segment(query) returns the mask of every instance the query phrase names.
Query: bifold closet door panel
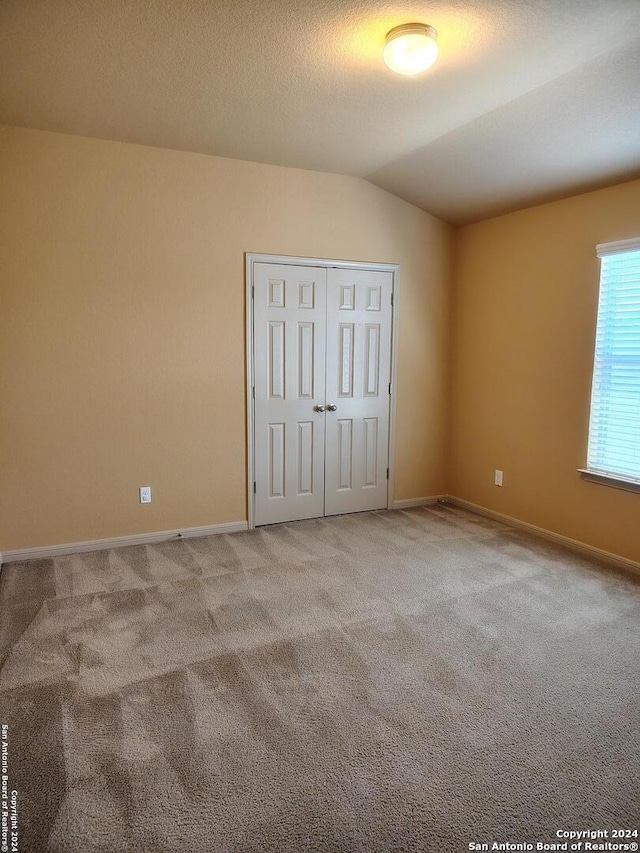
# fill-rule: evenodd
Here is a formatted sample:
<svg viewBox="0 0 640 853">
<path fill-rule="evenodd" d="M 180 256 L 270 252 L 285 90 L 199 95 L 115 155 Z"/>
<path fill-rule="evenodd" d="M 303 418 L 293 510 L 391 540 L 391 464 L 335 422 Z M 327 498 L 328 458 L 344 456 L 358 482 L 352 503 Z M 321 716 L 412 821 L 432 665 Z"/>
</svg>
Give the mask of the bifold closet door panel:
<svg viewBox="0 0 640 853">
<path fill-rule="evenodd" d="M 388 457 L 390 406 L 390 379 L 393 273 L 332 268 L 328 270 L 327 285 L 326 387 L 325 514 L 330 515 L 387 507 Z"/>
<path fill-rule="evenodd" d="M 257 263 L 254 267 L 254 371 L 255 393 L 254 421 L 255 499 L 255 524 L 261 525 L 324 515 L 325 417 L 321 410 L 325 402 L 326 291 L 327 270 L 323 268 Z"/>
</svg>

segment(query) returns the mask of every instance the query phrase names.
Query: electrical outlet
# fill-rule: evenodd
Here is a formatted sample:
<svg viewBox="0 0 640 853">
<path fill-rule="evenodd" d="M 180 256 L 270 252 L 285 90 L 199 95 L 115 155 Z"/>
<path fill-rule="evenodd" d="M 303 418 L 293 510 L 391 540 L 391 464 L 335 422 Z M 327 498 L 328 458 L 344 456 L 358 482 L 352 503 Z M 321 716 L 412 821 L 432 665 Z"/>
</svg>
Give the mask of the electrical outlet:
<svg viewBox="0 0 640 853">
<path fill-rule="evenodd" d="M 152 498 L 151 495 L 151 486 L 140 487 L 140 504 L 151 503 Z"/>
<path fill-rule="evenodd" d="M 495 471 L 494 484 L 497 486 L 502 487 L 503 485 L 503 471 L 501 470 L 496 469 Z"/>
</svg>

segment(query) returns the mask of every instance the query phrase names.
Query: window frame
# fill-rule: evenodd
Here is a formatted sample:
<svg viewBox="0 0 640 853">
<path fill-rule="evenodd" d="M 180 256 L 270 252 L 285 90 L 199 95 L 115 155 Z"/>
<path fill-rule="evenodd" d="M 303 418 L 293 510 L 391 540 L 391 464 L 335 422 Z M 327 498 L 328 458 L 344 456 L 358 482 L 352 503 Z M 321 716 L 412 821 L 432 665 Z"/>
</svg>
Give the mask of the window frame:
<svg viewBox="0 0 640 853">
<path fill-rule="evenodd" d="M 586 457 L 587 461 L 584 468 L 579 468 L 578 472 L 585 481 L 620 489 L 631 492 L 640 493 L 640 471 L 637 478 L 628 478 L 621 474 L 593 469 L 588 467 L 588 450 L 592 434 L 592 415 L 594 382 L 596 366 L 596 341 L 599 325 L 602 288 L 602 262 L 600 268 L 598 292 L 598 309 L 594 339 L 594 354 L 591 378 L 591 390 L 589 402 L 589 408 Z M 596 247 L 596 253 L 601 262 L 606 256 L 626 254 L 627 252 L 640 251 L 640 237 L 625 240 L 599 244 Z"/>
</svg>

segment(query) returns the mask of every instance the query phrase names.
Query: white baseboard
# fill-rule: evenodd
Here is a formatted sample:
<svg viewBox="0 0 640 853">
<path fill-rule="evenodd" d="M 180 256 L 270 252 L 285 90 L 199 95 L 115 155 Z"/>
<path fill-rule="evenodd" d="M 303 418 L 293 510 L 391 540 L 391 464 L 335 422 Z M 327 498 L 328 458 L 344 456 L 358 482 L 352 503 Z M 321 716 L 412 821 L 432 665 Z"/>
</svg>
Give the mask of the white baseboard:
<svg viewBox="0 0 640 853">
<path fill-rule="evenodd" d="M 448 495 L 439 495 L 434 496 L 400 500 L 394 500 L 391 504 L 390 509 L 403 509 L 435 504 L 439 501 L 448 499 Z"/>
<path fill-rule="evenodd" d="M 454 496 L 449 496 L 448 501 L 452 504 L 513 527 L 522 529 L 566 547 L 585 556 L 598 559 L 617 568 L 640 573 L 640 563 L 634 561 L 589 545 L 554 532 L 486 508 Z"/>
<path fill-rule="evenodd" d="M 1 555 L 0 562 L 5 563 L 37 559 L 42 559 L 100 550 L 137 545 L 143 545 L 181 538 L 185 539 L 220 534 L 233 533 L 248 530 L 248 525 L 246 521 L 228 523 L 198 527 L 187 528 L 143 534 L 65 544 L 8 551 Z"/>
<path fill-rule="evenodd" d="M 122 547 L 155 543 L 180 538 L 189 538 L 245 531 L 249 528 L 246 520 L 229 523 L 164 531 L 152 533 L 81 542 L 8 551 L 0 554 L 0 564 L 21 561 L 50 558 L 86 552 Z M 403 509 L 436 504 L 440 501 L 447 501 L 452 504 L 516 528 L 522 529 L 566 547 L 585 556 L 599 559 L 615 567 L 640 573 L 640 563 L 634 561 L 586 544 L 554 532 L 489 509 L 457 497 L 446 495 L 392 501 L 390 509 Z"/>
</svg>

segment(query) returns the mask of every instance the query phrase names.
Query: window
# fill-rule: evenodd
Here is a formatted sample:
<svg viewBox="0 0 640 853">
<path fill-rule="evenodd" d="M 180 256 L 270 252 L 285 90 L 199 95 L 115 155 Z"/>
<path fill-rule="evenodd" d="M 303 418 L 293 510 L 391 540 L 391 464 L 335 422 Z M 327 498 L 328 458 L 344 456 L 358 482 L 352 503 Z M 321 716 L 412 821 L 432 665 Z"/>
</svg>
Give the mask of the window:
<svg viewBox="0 0 640 853">
<path fill-rule="evenodd" d="M 596 335 L 588 446 L 587 473 L 601 477 L 615 479 L 640 488 L 640 239 L 599 245 L 597 251 L 601 261 L 600 292 Z"/>
</svg>

